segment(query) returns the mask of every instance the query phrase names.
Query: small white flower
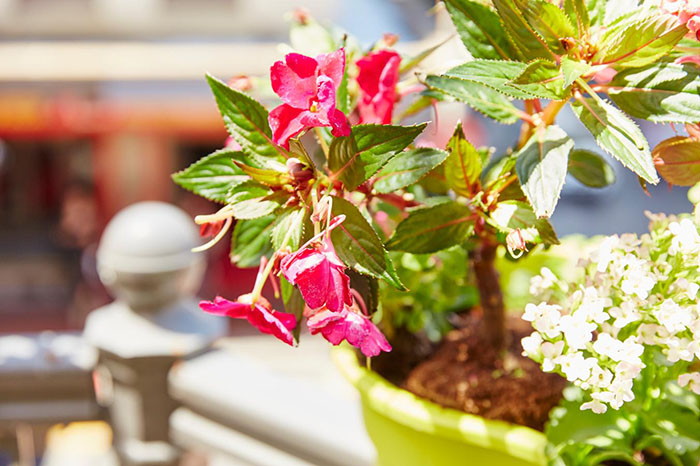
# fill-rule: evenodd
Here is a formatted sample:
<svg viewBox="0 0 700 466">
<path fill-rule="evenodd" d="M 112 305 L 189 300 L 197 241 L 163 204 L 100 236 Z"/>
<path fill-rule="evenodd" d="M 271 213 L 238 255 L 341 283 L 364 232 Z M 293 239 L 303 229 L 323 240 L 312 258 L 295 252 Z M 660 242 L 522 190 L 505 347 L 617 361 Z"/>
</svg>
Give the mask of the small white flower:
<svg viewBox="0 0 700 466">
<path fill-rule="evenodd" d="M 696 254 L 700 252 L 700 236 L 694 222 L 686 218 L 678 222 L 673 222 L 668 225 L 668 228 L 674 236 L 669 250 L 670 255 L 680 253 L 685 255 Z"/>
<path fill-rule="evenodd" d="M 541 349 L 543 357 L 542 368 L 544 372 L 550 372 L 554 370 L 556 366 L 555 360 L 562 354 L 563 349 L 564 345 L 564 341 L 561 340 L 554 343 L 548 342 L 543 342 Z"/>
<path fill-rule="evenodd" d="M 591 370 L 591 376 L 588 380 L 588 384 L 599 389 L 605 388 L 609 386 L 613 378 L 613 374 L 610 370 L 601 368 L 599 365 L 594 365 Z"/>
<path fill-rule="evenodd" d="M 610 308 L 607 312 L 615 319 L 612 324 L 616 329 L 622 329 L 630 323 L 639 321 L 641 319 L 641 315 L 637 309 L 637 305 L 633 300 L 623 302 L 618 306 Z"/>
<path fill-rule="evenodd" d="M 585 348 L 587 343 L 592 340 L 593 332 L 597 327 L 595 324 L 587 322 L 585 318 L 581 318 L 576 315 L 564 315 L 559 321 L 559 329 L 564 335 L 566 342 L 572 350 L 577 350 Z"/>
<path fill-rule="evenodd" d="M 694 282 L 690 282 L 684 278 L 680 278 L 672 284 L 671 289 L 677 292 L 683 293 L 687 299 L 693 301 L 697 298 L 697 294 L 700 289 L 700 285 Z"/>
<path fill-rule="evenodd" d="M 619 242 L 619 237 L 615 235 L 605 238 L 601 243 L 597 253 L 594 258 L 594 263 L 596 263 L 598 272 L 605 272 L 610 262 L 613 261 L 613 250 Z"/>
<path fill-rule="evenodd" d="M 667 358 L 670 362 L 675 363 L 681 360 L 689 362 L 693 360 L 694 356 L 693 352 L 690 347 L 690 340 L 686 338 L 669 337 L 666 341 L 667 349 L 663 350 Z"/>
<path fill-rule="evenodd" d="M 622 342 L 614 338 L 606 333 L 600 333 L 593 345 L 593 349 L 598 353 L 604 356 L 606 356 L 614 360 L 617 360 L 618 354 L 621 350 Z"/>
<path fill-rule="evenodd" d="M 569 382 L 582 381 L 587 380 L 590 376 L 592 366 L 598 362 L 592 358 L 584 358 L 582 352 L 574 352 L 559 356 L 555 362 L 561 366 L 561 370 Z"/>
<path fill-rule="evenodd" d="M 615 378 L 620 380 L 625 379 L 631 380 L 637 377 L 641 371 L 645 367 L 643 363 L 635 364 L 625 361 L 621 361 L 615 368 Z"/>
<path fill-rule="evenodd" d="M 632 401 L 635 397 L 632 389 L 633 383 L 631 379 L 618 379 L 617 376 L 608 388 L 608 392 L 612 395 L 612 397 L 609 403 L 613 409 L 618 409 L 626 402 Z"/>
<path fill-rule="evenodd" d="M 642 300 L 646 300 L 657 281 L 652 276 L 648 274 L 643 265 L 637 264 L 633 264 L 626 270 L 624 279 L 623 279 L 620 287 L 623 292 L 629 295 L 636 295 Z"/>
<path fill-rule="evenodd" d="M 662 302 L 660 306 L 652 311 L 658 322 L 666 328 L 670 333 L 674 334 L 683 331 L 687 326 L 691 324 L 692 314 L 688 308 L 682 308 L 671 299 L 667 299 Z"/>
<path fill-rule="evenodd" d="M 582 403 L 580 407 L 581 411 L 589 409 L 593 411 L 594 413 L 599 414 L 605 413 L 607 410 L 607 406 L 602 402 L 595 400 L 593 400 L 588 402 Z"/>
<path fill-rule="evenodd" d="M 618 359 L 614 359 L 617 361 L 625 361 L 631 364 L 637 365 L 641 364 L 641 358 L 640 358 L 644 351 L 644 346 L 640 344 L 636 343 L 636 339 L 634 336 L 630 336 L 625 340 L 619 348 L 619 353 L 616 355 Z"/>
<path fill-rule="evenodd" d="M 612 300 L 608 298 L 599 297 L 598 291 L 593 287 L 587 287 L 583 290 L 582 297 L 582 303 L 574 312 L 574 314 L 581 314 L 585 320 L 591 321 L 601 324 L 611 317 L 605 312 L 605 308 L 612 306 Z"/>
<path fill-rule="evenodd" d="M 552 288 L 557 281 L 557 277 L 554 275 L 550 269 L 546 267 L 541 267 L 540 274 L 532 277 L 530 281 L 530 286 L 529 290 L 531 295 L 537 296 L 541 295 Z"/>
<path fill-rule="evenodd" d="M 641 324 L 638 329 L 637 342 L 642 344 L 649 345 L 654 345 L 658 344 L 660 332 L 667 332 L 664 328 L 656 324 Z"/>
<path fill-rule="evenodd" d="M 700 375 L 699 371 L 694 373 L 690 373 L 682 374 L 678 377 L 678 384 L 682 387 L 688 386 L 688 388 L 696 394 L 700 396 Z"/>
<path fill-rule="evenodd" d="M 556 338 L 560 333 L 558 324 L 561 318 L 560 307 L 556 306 L 547 305 L 543 309 L 540 316 L 535 319 L 532 326 L 548 338 Z"/>
<path fill-rule="evenodd" d="M 536 331 L 529 336 L 522 338 L 521 343 L 523 350 L 523 356 L 527 356 L 533 358 L 538 358 L 541 353 L 541 346 L 543 342 L 542 336 Z"/>
<path fill-rule="evenodd" d="M 537 305 L 532 303 L 528 303 L 525 308 L 525 310 L 521 318 L 526 321 L 532 322 L 536 320 L 537 318 L 541 317 L 544 311 L 549 305 L 543 302 Z"/>
</svg>

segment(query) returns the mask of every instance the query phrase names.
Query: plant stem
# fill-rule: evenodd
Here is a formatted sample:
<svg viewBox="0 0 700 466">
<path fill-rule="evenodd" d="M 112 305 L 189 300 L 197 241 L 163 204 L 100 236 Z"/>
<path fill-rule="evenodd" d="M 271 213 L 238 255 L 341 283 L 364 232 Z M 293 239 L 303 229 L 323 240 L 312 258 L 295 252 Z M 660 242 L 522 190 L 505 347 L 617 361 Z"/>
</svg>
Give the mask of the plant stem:
<svg viewBox="0 0 700 466">
<path fill-rule="evenodd" d="M 558 101 L 552 101 L 547 105 L 542 113 L 542 120 L 545 125 L 549 125 L 553 124 L 559 112 L 567 103 L 569 99 Z"/>
<path fill-rule="evenodd" d="M 329 147 L 324 138 L 320 128 L 316 127 L 314 128 L 315 134 L 324 154 L 326 157 L 326 159 L 328 159 L 329 153 Z"/>
<path fill-rule="evenodd" d="M 471 252 L 471 257 L 483 312 L 482 327 L 487 340 L 491 346 L 497 349 L 505 348 L 506 342 L 505 312 L 502 293 L 497 272 L 495 268 L 495 261 L 498 244 L 485 240 Z"/>
</svg>

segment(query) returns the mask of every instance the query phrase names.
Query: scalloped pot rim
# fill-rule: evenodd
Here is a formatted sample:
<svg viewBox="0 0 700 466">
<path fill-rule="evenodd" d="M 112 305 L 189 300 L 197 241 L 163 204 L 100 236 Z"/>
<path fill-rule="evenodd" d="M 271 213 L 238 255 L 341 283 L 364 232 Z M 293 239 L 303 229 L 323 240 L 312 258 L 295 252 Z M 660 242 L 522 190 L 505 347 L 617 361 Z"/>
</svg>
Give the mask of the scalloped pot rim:
<svg viewBox="0 0 700 466">
<path fill-rule="evenodd" d="M 420 398 L 407 391 L 393 385 L 375 373 L 359 365 L 354 351 L 346 346 L 341 346 L 332 349 L 332 358 L 343 374 L 362 394 L 363 401 L 376 411 L 398 423 L 410 426 L 412 429 L 490 449 L 503 451 L 514 457 L 537 464 L 546 464 L 544 449 L 546 442 L 544 434 L 528 427 L 514 425 L 503 421 L 489 420 L 459 411 L 442 407 L 434 403 Z"/>
</svg>

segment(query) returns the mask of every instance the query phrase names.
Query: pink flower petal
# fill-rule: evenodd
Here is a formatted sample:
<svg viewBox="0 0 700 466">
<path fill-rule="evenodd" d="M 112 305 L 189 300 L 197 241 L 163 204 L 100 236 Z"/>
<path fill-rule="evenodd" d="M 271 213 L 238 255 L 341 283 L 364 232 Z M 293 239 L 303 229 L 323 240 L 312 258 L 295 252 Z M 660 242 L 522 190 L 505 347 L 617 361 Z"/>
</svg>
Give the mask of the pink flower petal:
<svg viewBox="0 0 700 466">
<path fill-rule="evenodd" d="M 316 76 L 320 65 L 318 61 L 314 58 L 297 53 L 290 53 L 285 56 L 285 61 L 288 67 L 298 76 L 303 79 Z"/>
<path fill-rule="evenodd" d="M 294 339 L 290 330 L 296 326 L 296 319 L 294 315 L 286 313 L 278 312 L 268 309 L 257 303 L 252 310 L 247 317 L 248 322 L 263 333 L 271 334 L 292 347 Z M 288 327 L 293 322 L 292 327 Z"/>
<path fill-rule="evenodd" d="M 258 302 L 251 306 L 251 295 L 243 295 L 236 301 L 231 301 L 221 297 L 217 296 L 214 301 L 200 301 L 200 308 L 206 312 L 213 314 L 232 318 L 241 319 L 245 318 L 262 333 L 271 334 L 282 341 L 293 346 L 293 336 L 290 331 L 296 327 L 297 321 L 294 315 L 286 313 L 274 311 L 269 306 L 269 302 L 262 297 L 258 298 Z"/>
<path fill-rule="evenodd" d="M 346 57 L 344 48 L 341 48 L 331 53 L 317 56 L 316 60 L 318 63 L 318 74 L 329 77 L 333 84 L 336 90 L 341 84 L 345 68 Z"/>
<path fill-rule="evenodd" d="M 306 111 L 298 109 L 286 104 L 282 104 L 272 110 L 269 114 L 268 118 L 273 137 L 273 142 L 288 149 L 289 145 L 288 140 L 304 130 L 305 126 L 301 120 Z"/>
<path fill-rule="evenodd" d="M 330 240 L 326 238 L 322 244 L 300 250 L 286 257 L 281 261 L 280 268 L 283 275 L 291 284 L 297 286 L 308 307 L 315 310 L 325 306 L 333 311 L 341 311 L 345 305 L 352 305 L 352 297 L 350 293 L 349 277 L 344 273 L 345 266 L 337 256 Z"/>
<path fill-rule="evenodd" d="M 357 348 L 367 357 L 377 356 L 382 351 L 391 351 L 391 346 L 376 326 L 368 318 L 345 309 L 340 312 L 322 311 L 314 315 L 307 320 L 307 324 L 312 334 L 321 333 L 330 343 L 337 345 L 344 339 Z"/>
<path fill-rule="evenodd" d="M 198 304 L 202 310 L 208 313 L 221 316 L 225 316 L 233 318 L 245 318 L 251 308 L 250 304 L 246 304 L 236 301 L 231 301 L 219 296 L 217 296 L 214 301 L 202 301 Z"/>
<path fill-rule="evenodd" d="M 297 286 L 304 300 L 309 308 L 314 309 L 319 309 L 325 304 L 328 298 L 330 279 L 330 269 L 329 264 L 325 256 L 315 249 L 310 248 L 306 248 L 284 258 L 281 264 L 281 272 L 291 284 Z"/>
<path fill-rule="evenodd" d="M 316 94 L 316 74 L 317 63 L 313 58 L 298 54 L 288 54 L 285 58 L 285 62 L 278 61 L 273 64 L 270 70 L 271 85 L 275 93 L 279 95 L 283 102 L 295 108 L 308 109 L 312 100 Z"/>
</svg>

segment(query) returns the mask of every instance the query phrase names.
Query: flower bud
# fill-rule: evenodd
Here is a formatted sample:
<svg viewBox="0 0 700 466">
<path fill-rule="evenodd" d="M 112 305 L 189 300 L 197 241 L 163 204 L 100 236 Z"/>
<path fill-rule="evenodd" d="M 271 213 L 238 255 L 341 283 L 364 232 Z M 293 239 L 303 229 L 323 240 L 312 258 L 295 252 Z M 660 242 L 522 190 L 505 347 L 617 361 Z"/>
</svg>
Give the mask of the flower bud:
<svg viewBox="0 0 700 466">
<path fill-rule="evenodd" d="M 307 25 L 310 18 L 310 14 L 308 10 L 304 8 L 297 8 L 292 11 L 292 20 L 300 25 Z"/>
<path fill-rule="evenodd" d="M 231 78 L 228 82 L 228 86 L 236 90 L 241 91 L 248 91 L 252 89 L 253 85 L 252 81 L 250 77 L 246 75 L 238 75 Z"/>
<path fill-rule="evenodd" d="M 520 229 L 515 229 L 508 234 L 506 238 L 506 246 L 510 254 L 515 258 L 521 257 L 523 253 L 527 251 L 527 246 Z"/>
<path fill-rule="evenodd" d="M 296 158 L 290 158 L 286 161 L 286 165 L 288 172 L 296 184 L 300 184 L 308 182 L 309 180 L 313 178 L 313 171 L 311 170 L 298 159 Z"/>
</svg>

